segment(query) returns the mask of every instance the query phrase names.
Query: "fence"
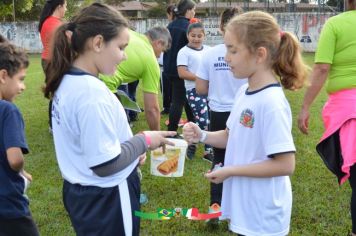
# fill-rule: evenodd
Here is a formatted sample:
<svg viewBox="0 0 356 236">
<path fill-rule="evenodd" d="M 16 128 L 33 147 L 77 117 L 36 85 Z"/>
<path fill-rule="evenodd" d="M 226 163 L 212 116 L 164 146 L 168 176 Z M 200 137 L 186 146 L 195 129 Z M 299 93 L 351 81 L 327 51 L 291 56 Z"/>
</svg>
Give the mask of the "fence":
<svg viewBox="0 0 356 236">
<path fill-rule="evenodd" d="M 305 52 L 315 52 L 321 30 L 326 20 L 335 14 L 331 13 L 275 13 L 274 15 L 283 31 L 293 32 L 297 37 Z M 40 53 L 42 50 L 42 46 L 37 28 L 37 22 L 16 22 L 12 23 L 0 23 L 0 34 L 1 34 L 17 45 L 25 49 L 31 53 Z M 211 45 L 215 45 L 223 42 L 223 38 L 219 30 L 219 19 L 215 17 L 201 19 L 204 24 L 206 35 L 206 39 L 205 44 Z M 143 33 L 153 26 L 164 26 L 168 25 L 168 21 L 165 19 L 148 19 L 146 20 L 135 20 L 130 22 L 132 27 L 137 31 Z"/>
</svg>

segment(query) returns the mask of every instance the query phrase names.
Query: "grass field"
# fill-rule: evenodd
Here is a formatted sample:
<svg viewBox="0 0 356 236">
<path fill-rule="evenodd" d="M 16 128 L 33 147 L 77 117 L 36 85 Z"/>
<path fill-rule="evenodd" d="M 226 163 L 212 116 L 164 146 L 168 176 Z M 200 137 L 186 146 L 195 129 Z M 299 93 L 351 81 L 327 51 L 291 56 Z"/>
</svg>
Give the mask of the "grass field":
<svg viewBox="0 0 356 236">
<path fill-rule="evenodd" d="M 300 133 L 296 126 L 296 120 L 303 97 L 304 91 L 286 92 L 293 111 L 294 119 L 293 133 L 297 151 L 296 157 L 297 161 L 295 174 L 291 177 L 294 197 L 291 230 L 290 235 L 346 235 L 351 227 L 349 208 L 350 189 L 348 183 L 343 186 L 339 187 L 335 178 L 326 168 L 316 153 L 315 146 L 323 130 L 320 113 L 323 104 L 327 98 L 325 92 L 319 96 L 311 110 L 310 134 L 306 137 Z M 31 209 L 40 231 L 41 235 L 75 235 L 62 203 L 62 181 L 56 161 L 52 137 L 48 132 L 47 101 L 41 92 L 41 87 L 44 80 L 39 55 L 31 55 L 31 63 L 26 80 L 27 89 L 16 101 L 25 118 L 27 139 L 31 152 L 26 158 L 26 168 L 33 176 L 33 182 L 28 192 L 31 202 Z M 202 153 L 201 147 L 194 160 L 186 161 L 184 177 L 178 178 L 163 178 L 151 176 L 149 172 L 149 158 L 143 168 L 142 191 L 148 195 L 149 202 L 141 207 L 143 212 L 155 212 L 157 207 L 164 208 L 182 207 L 186 208 L 197 207 L 202 212 L 207 212 L 209 200 L 209 182 L 201 176 L 209 168 L 209 164 L 201 159 Z M 174 218 L 168 221 L 157 221 L 141 220 L 141 235 L 234 235 L 228 231 L 226 222 L 221 224 L 218 229 L 207 228 L 204 222 L 191 221 L 184 218 Z M 134 125 L 133 129 L 134 133 L 148 128 L 142 113 L 139 120 Z M 311 66 L 313 54 L 305 54 L 305 59 Z M 166 129 L 163 122 L 168 116 L 163 116 L 161 128 Z M 138 95 L 142 95 L 139 90 Z"/>
</svg>

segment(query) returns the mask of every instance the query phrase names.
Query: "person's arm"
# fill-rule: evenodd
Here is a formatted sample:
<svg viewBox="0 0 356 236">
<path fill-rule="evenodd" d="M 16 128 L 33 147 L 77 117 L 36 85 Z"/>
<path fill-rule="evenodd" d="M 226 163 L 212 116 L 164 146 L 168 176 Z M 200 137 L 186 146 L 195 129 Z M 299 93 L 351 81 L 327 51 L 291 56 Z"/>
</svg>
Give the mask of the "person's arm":
<svg viewBox="0 0 356 236">
<path fill-rule="evenodd" d="M 226 148 L 228 137 L 228 129 L 223 130 L 211 132 L 205 131 L 202 132 L 206 132 L 206 137 L 205 141 L 202 142 L 205 144 L 207 144 L 217 148 L 224 149 Z"/>
<path fill-rule="evenodd" d="M 97 176 L 104 177 L 109 176 L 114 174 L 124 169 L 128 166 L 134 161 L 139 158 L 141 164 L 143 164 L 145 158 L 143 155 L 147 149 L 153 150 L 161 146 L 166 144 L 171 145 L 175 145 L 171 142 L 164 138 L 166 137 L 176 135 L 176 132 L 168 131 L 144 131 L 143 134 L 139 134 L 134 136 L 130 139 L 120 145 L 121 147 L 121 153 L 114 158 L 106 162 L 96 166 L 90 167 Z"/>
<path fill-rule="evenodd" d="M 7 158 L 11 169 L 16 172 L 19 172 L 23 170 L 24 163 L 24 159 L 23 154 L 21 148 L 17 147 L 11 147 L 6 150 Z"/>
<path fill-rule="evenodd" d="M 218 148 L 222 148 L 222 149 L 226 148 L 228 137 L 228 131 L 227 129 L 213 132 L 203 131 L 194 123 L 190 122 L 186 124 L 185 124 L 183 128 L 183 135 L 185 140 L 190 143 L 196 143 L 201 142 L 212 146 Z"/>
<path fill-rule="evenodd" d="M 179 78 L 186 80 L 192 81 L 196 81 L 197 77 L 196 75 L 190 72 L 186 66 L 177 66 L 177 70 L 179 75 Z"/>
<path fill-rule="evenodd" d="M 305 134 L 308 134 L 309 119 L 309 109 L 315 99 L 319 93 L 323 86 L 328 76 L 328 75 L 330 68 L 330 64 L 315 64 L 311 75 L 311 84 L 309 88 L 307 90 L 305 94 L 301 110 L 299 114 L 298 121 L 298 126 L 301 132 Z"/>
<path fill-rule="evenodd" d="M 205 176 L 210 181 L 214 183 L 219 183 L 223 182 L 227 178 L 233 176 L 243 176 L 250 177 L 265 178 L 279 176 L 287 176 L 293 174 L 295 167 L 295 156 L 294 152 L 290 152 L 284 153 L 277 154 L 269 159 L 258 163 L 249 164 L 247 165 L 222 167 L 222 168 L 205 174 Z"/>
<path fill-rule="evenodd" d="M 207 80 L 199 79 L 201 78 L 197 77 L 196 82 L 196 91 L 198 95 L 208 95 L 209 85 L 209 81 Z"/>
<path fill-rule="evenodd" d="M 158 95 L 153 93 L 145 92 L 143 92 L 144 104 L 144 110 L 146 119 L 150 130 L 160 130 L 160 110 L 158 100 Z"/>
<path fill-rule="evenodd" d="M 148 146 L 145 140 L 145 136 L 142 134 L 138 134 L 140 135 L 136 135 L 129 140 L 121 144 L 121 152 L 118 156 L 111 160 L 107 162 L 101 164 L 97 166 L 91 167 L 94 173 L 101 177 L 109 176 L 118 172 L 124 169 L 143 154 L 147 151 Z"/>
</svg>

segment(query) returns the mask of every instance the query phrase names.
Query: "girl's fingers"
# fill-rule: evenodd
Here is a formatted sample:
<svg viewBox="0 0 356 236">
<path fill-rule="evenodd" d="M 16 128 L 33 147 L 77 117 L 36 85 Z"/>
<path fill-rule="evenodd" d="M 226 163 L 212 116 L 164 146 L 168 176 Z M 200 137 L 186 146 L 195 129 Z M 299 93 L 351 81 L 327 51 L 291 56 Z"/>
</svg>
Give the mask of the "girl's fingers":
<svg viewBox="0 0 356 236">
<path fill-rule="evenodd" d="M 161 146 L 168 145 L 174 146 L 176 145 L 172 142 L 164 138 L 163 137 L 161 144 Z"/>
</svg>

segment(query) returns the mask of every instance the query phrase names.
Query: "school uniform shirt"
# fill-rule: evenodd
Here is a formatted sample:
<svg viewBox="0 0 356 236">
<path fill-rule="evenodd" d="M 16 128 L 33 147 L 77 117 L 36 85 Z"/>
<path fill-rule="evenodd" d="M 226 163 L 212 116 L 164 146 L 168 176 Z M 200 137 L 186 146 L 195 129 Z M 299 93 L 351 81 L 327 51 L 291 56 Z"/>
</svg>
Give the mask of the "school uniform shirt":
<svg viewBox="0 0 356 236">
<path fill-rule="evenodd" d="M 180 49 L 177 56 L 177 67 L 180 66 L 186 66 L 188 71 L 194 74 L 196 74 L 197 70 L 199 69 L 199 65 L 201 60 L 202 54 L 205 51 L 210 47 L 206 45 L 202 45 L 202 49 L 198 49 L 192 48 L 187 45 Z M 195 81 L 185 80 L 184 80 L 186 91 L 188 91 L 194 88 L 195 88 Z"/>
<path fill-rule="evenodd" d="M 209 103 L 208 104 L 211 110 L 215 112 L 230 112 L 232 108 L 237 91 L 242 85 L 247 83 L 247 79 L 235 79 L 227 63 L 225 62 L 224 57 L 226 53 L 226 48 L 224 44 L 219 44 L 203 52 L 200 65 L 196 75 L 201 79 L 209 81 L 209 85 L 208 96 Z"/>
<path fill-rule="evenodd" d="M 72 184 L 89 185 L 101 187 L 112 187 L 118 185 L 129 176 L 138 163 L 138 159 L 123 170 L 110 176 L 104 177 L 97 176 L 90 168 L 104 163 L 111 160 L 116 157 L 121 153 L 121 144 L 133 136 L 127 120 L 125 111 L 120 103 L 113 93 L 108 89 L 104 83 L 94 76 L 78 71 L 72 70 L 65 75 L 58 89 L 54 94 L 52 112 L 53 133 L 56 155 L 63 178 Z"/>
<path fill-rule="evenodd" d="M 0 219 L 9 219 L 20 218 L 26 216 L 30 216 L 30 212 L 28 206 L 29 202 L 25 194 L 25 179 L 17 172 L 11 169 L 7 157 L 6 150 L 12 147 L 20 148 L 24 154 L 28 154 L 28 148 L 25 137 L 24 130 L 24 124 L 22 116 L 17 107 L 11 102 L 0 100 L 0 167 Z"/>
<path fill-rule="evenodd" d="M 229 135 L 226 149 L 225 166 L 239 166 L 262 162 L 272 158 L 274 154 L 289 152 L 295 152 L 295 148 L 291 132 L 292 124 L 292 120 L 291 111 L 280 84 L 273 84 L 254 92 L 247 92 L 248 85 L 246 84 L 238 91 L 233 108 L 227 122 L 227 127 L 229 130 Z M 289 176 L 284 176 L 260 178 L 233 176 L 227 179 L 223 182 L 222 207 L 222 219 L 230 219 L 230 228 L 233 232 L 245 235 L 254 236 L 283 236 L 288 235 L 291 215 L 292 199 L 291 185 Z"/>
</svg>

